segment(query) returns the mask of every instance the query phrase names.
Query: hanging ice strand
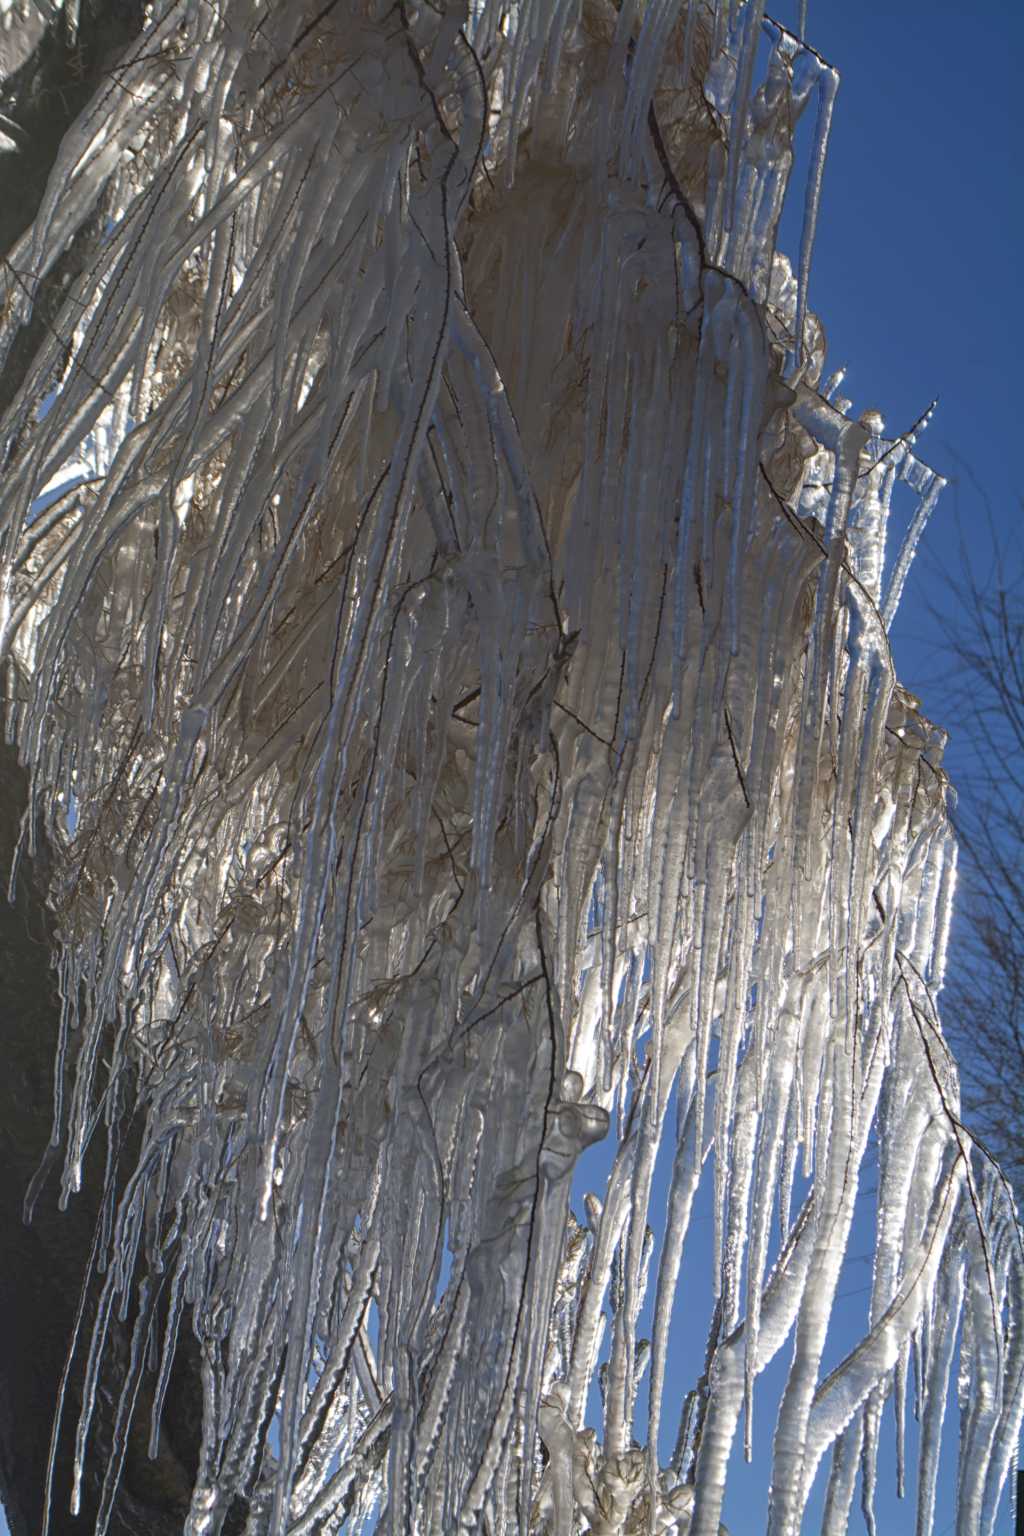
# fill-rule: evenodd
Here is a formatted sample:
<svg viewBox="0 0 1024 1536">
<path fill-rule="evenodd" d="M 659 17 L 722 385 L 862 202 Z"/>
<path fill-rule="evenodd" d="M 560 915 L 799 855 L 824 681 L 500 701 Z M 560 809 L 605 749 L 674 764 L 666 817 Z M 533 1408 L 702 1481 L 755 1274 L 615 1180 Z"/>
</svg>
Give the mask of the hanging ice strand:
<svg viewBox="0 0 1024 1536">
<path fill-rule="evenodd" d="M 961 1399 L 957 1532 L 989 1532 L 1018 1436 L 1024 1387 L 1021 1245 L 1007 1189 L 960 1124 L 957 1077 L 937 1016 L 955 871 L 938 732 L 897 684 L 886 632 L 907 560 L 883 593 L 887 517 L 898 479 L 930 510 L 940 486 L 910 450 L 823 387 L 824 332 L 808 305 L 808 269 L 837 74 L 754 5 L 483 0 L 473 7 L 155 3 L 147 27 L 63 143 L 36 221 L 10 260 L 30 275 L 3 313 L 5 356 L 40 284 L 102 205 L 107 219 L 3 422 L 0 552 L 8 715 L 33 786 L 27 835 L 49 839 L 63 1004 L 55 1115 L 72 1200 L 91 1138 L 109 1139 L 106 1212 L 89 1277 L 99 1299 L 72 1345 L 87 1363 L 77 1440 L 83 1507 L 106 1530 L 143 1405 L 155 1454 L 172 1363 L 186 1341 L 203 1422 L 186 1532 L 300 1532 L 719 1533 L 736 1436 L 772 1460 L 769 1536 L 797 1536 L 819 1467 L 830 1459 L 823 1529 L 846 1532 L 857 1478 L 869 1505 L 889 1397 L 901 1427 L 914 1363 L 917 1533 L 933 1530 L 942 1424 L 955 1366 Z M 874 1268 L 862 1339 L 839 1360 L 828 1332 L 854 1221 L 874 1220 Z M 798 275 L 774 243 L 802 113 L 817 122 Z M 702 1261 L 712 1324 L 689 1392 L 677 1367 L 694 1308 L 676 1305 L 680 1276 Z M 579 1157 L 604 1139 L 607 1186 L 580 1200 Z M 758 1378 L 783 1348 L 789 1361 L 781 1401 L 762 1406 Z M 112 1405 L 98 1388 L 115 1335 L 123 1364 Z M 706 1185 L 713 1237 L 690 1226 Z"/>
</svg>

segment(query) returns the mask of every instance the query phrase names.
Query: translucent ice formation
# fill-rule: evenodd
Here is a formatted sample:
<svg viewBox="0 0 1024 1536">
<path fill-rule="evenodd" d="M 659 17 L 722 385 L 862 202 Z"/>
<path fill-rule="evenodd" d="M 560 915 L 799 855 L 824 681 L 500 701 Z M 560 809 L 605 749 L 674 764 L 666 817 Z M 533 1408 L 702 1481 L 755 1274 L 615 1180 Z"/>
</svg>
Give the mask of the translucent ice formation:
<svg viewBox="0 0 1024 1536">
<path fill-rule="evenodd" d="M 873 414 L 856 421 L 822 384 L 825 340 L 806 293 L 836 72 L 750 2 L 475 0 L 473 5 L 157 1 L 148 28 L 65 140 L 39 214 L 11 261 L 29 276 L 3 312 L 6 349 L 52 266 L 105 197 L 111 219 L 1 427 L 0 614 L 11 729 L 33 777 L 30 816 L 52 842 L 63 1015 L 54 1125 L 72 1198 L 90 1137 L 109 1136 L 111 1216 L 96 1245 L 102 1285 L 77 1444 L 85 1465 L 109 1318 L 120 1308 L 136 1319 L 98 1530 L 110 1512 L 140 1381 L 149 1380 L 153 1445 L 180 1331 L 201 1341 L 204 1440 L 187 1532 L 215 1536 L 239 1496 L 253 1536 L 378 1526 L 386 1532 L 719 1533 L 729 1456 L 764 1369 L 785 1345 L 791 1359 L 775 1428 L 769 1536 L 795 1536 L 821 1459 L 831 1455 L 825 1531 L 845 1533 L 858 1469 L 870 1500 L 883 1403 L 903 1400 L 912 1356 L 920 1418 L 917 1533 L 931 1532 L 942 1425 L 955 1354 L 963 1403 L 957 1532 L 988 1530 L 1015 1447 L 1024 1390 L 1021 1247 L 1010 1198 L 959 1122 L 957 1079 L 936 1014 L 954 879 L 939 735 L 897 685 L 886 635 L 914 544 L 941 484 Z M 680 1402 L 668 1390 L 677 1281 L 702 1180 L 712 1185 L 715 1308 L 704 1373 Z M 866 1159 L 880 1149 L 870 1322 L 857 1348 L 829 1369 L 824 1348 Z M 806 109 L 817 121 L 797 270 L 774 249 L 796 122 Z M 576 1160 L 604 1136 L 618 1137 L 606 1189 L 579 1221 L 570 1204 Z M 887 518 L 897 479 L 922 509 L 884 587 Z M 667 1210 L 652 1204 L 659 1146 L 675 1138 Z M 118 1127 L 136 1111 L 144 1128 L 127 1167 Z M 640 1309 L 653 1297 L 653 1338 L 640 1340 Z"/>
</svg>

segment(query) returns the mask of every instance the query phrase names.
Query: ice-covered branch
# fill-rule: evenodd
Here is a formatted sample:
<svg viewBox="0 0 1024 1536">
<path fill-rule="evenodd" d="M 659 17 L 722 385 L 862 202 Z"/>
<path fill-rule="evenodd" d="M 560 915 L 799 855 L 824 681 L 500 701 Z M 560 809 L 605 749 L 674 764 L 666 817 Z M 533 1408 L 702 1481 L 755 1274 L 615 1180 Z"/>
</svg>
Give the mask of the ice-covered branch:
<svg viewBox="0 0 1024 1536">
<path fill-rule="evenodd" d="M 1021 1257 L 1011 1203 L 966 1139 L 936 1013 L 954 881 L 940 738 L 896 682 L 886 628 L 939 481 L 822 381 L 826 344 L 807 287 L 836 72 L 754 5 L 547 3 L 311 7 L 179 0 L 152 6 L 147 28 L 67 131 L 33 225 L 20 240 L 0 345 L 30 326 L 47 275 L 85 228 L 93 242 L 0 425 L 8 463 L 0 496 L 0 612 L 10 728 L 33 778 L 27 844 L 41 826 L 57 851 L 51 890 L 64 1003 L 55 1120 L 71 1200 L 91 1141 L 105 1131 L 112 1149 L 99 1253 L 105 1275 L 77 1441 L 88 1458 L 108 1318 L 132 1319 L 130 1353 L 114 1421 L 121 1441 L 151 1377 L 153 1446 L 181 1331 L 193 1330 L 202 1356 L 203 1438 L 187 1531 L 214 1536 L 243 1501 L 250 1533 L 351 1529 L 718 1534 L 731 1446 L 768 1360 L 793 1341 L 774 1442 L 771 1536 L 796 1536 L 819 1460 L 834 1445 L 828 1529 L 844 1530 L 860 1455 L 870 1484 L 885 1396 L 903 1397 L 911 1348 L 923 1383 L 919 1531 L 929 1529 L 948 1372 L 957 1347 L 966 1389 L 960 1528 L 986 1528 L 1008 1466 L 1022 1410 Z M 702 1184 L 710 1185 L 714 1313 L 703 1373 L 684 1398 L 671 1368 L 678 1284 Z M 875 1271 L 866 1339 L 828 1372 L 825 1345 L 867 1161 L 879 1152 Z M 774 243 L 803 110 L 818 114 L 798 275 Z M 575 1169 L 613 1125 L 619 1138 L 604 1194 L 573 1215 Z M 920 513 L 885 590 L 887 520 L 897 480 L 917 495 Z M 118 1494 L 116 1444 L 100 1524 Z M 142 1126 L 129 1158 L 118 1127 Z"/>
</svg>

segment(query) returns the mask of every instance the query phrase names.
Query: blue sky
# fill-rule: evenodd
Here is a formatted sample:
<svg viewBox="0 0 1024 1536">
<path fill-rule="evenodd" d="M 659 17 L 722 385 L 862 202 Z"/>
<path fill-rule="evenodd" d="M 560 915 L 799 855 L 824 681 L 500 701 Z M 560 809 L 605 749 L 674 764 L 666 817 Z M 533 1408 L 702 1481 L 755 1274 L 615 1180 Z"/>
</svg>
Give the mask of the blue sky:
<svg viewBox="0 0 1024 1536">
<path fill-rule="evenodd" d="M 842 74 L 826 174 L 810 298 L 826 327 L 832 367 L 847 365 L 844 389 L 857 411 L 876 406 L 893 432 L 906 429 L 936 395 L 940 402 L 933 424 L 919 442 L 919 455 L 952 480 L 928 530 L 894 627 L 896 657 L 902 680 L 921 697 L 926 714 L 949 725 L 941 678 L 941 630 L 929 609 L 950 607 L 945 580 L 960 564 L 957 514 L 971 553 L 983 570 L 988 543 L 986 507 L 966 469 L 986 494 L 999 535 L 1019 547 L 1024 471 L 1015 456 L 1022 432 L 1018 364 L 1024 350 L 1018 298 L 1022 242 L 1020 69 L 1024 56 L 1024 5 L 978 0 L 969 8 L 939 0 L 810 0 L 808 39 Z M 764 1462 L 756 1457 L 728 1512 L 733 1536 L 760 1536 Z M 882 1536 L 897 1536 L 911 1527 L 911 1509 L 893 1499 L 891 1466 L 883 1469 L 879 1509 Z M 862 1294 L 852 1280 L 843 1298 L 852 1340 Z M 870 1257 L 854 1245 L 854 1264 L 870 1279 Z M 996 1536 L 1011 1536 L 1010 1513 L 1004 1507 Z M 770 1435 L 770 1413 L 762 1412 L 755 1434 Z M 954 727 L 949 758 L 955 776 L 959 745 Z M 795 22 L 795 4 L 776 11 L 786 25 Z M 679 1361 L 679 1375 L 692 1379 L 691 1360 Z M 857 1515 L 850 1536 L 862 1536 Z M 0 1511 L 0 1536 L 8 1531 Z"/>
<path fill-rule="evenodd" d="M 1024 56 L 1024 7 L 1007 0 L 981 0 L 969 7 L 933 0 L 835 0 L 810 4 L 809 39 L 841 72 L 811 283 L 811 301 L 826 325 L 832 367 L 847 364 L 843 390 L 857 410 L 879 407 L 891 432 L 906 430 L 937 395 L 939 403 L 933 423 L 919 440 L 919 455 L 951 480 L 932 520 L 893 629 L 896 657 L 903 681 L 922 697 L 927 714 L 944 723 L 943 693 L 934 683 L 941 633 L 928 614 L 928 604 L 947 607 L 941 573 L 958 569 L 957 515 L 982 566 L 987 545 L 986 512 L 967 475 L 968 469 L 988 496 L 1001 536 L 1018 538 L 1024 475 L 1015 453 L 1021 435 L 1018 375 L 1023 340 L 1019 301 L 1022 224 L 1020 65 Z"/>
</svg>

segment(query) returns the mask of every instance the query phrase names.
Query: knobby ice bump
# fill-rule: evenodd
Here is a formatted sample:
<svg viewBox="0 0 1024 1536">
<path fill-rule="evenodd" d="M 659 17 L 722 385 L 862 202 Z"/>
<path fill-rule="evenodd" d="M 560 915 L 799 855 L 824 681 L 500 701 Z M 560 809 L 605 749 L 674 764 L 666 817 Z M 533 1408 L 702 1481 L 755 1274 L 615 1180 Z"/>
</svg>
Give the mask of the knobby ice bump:
<svg viewBox="0 0 1024 1536">
<path fill-rule="evenodd" d="M 1021 1242 L 1005 1184 L 960 1123 L 958 1078 L 937 1017 L 955 873 L 938 732 L 896 682 L 886 631 L 939 478 L 825 382 L 825 336 L 806 296 L 836 71 L 755 4 L 492 0 L 465 6 L 156 1 L 144 30 L 65 137 L 35 221 L 12 253 L 0 342 L 7 356 L 49 273 L 101 207 L 110 212 L 1 425 L 0 578 L 9 727 L 32 777 L 27 847 L 40 827 L 51 844 L 62 1012 L 54 1127 L 72 1200 L 90 1137 L 111 1137 L 110 1215 L 94 1251 L 95 1323 L 73 1341 L 87 1362 L 76 1444 L 79 1482 L 94 1455 L 98 1384 L 113 1316 L 131 1323 L 96 1531 L 107 1528 L 138 1404 L 154 1449 L 180 1333 L 200 1340 L 203 1440 L 185 1531 L 215 1536 L 241 1498 L 251 1532 L 719 1533 L 733 1442 L 763 1436 L 774 1448 L 767 1536 L 796 1536 L 819 1465 L 830 1458 L 824 1531 L 846 1532 L 858 1471 L 870 1501 L 885 1404 L 895 1398 L 902 1461 L 909 1376 L 917 1413 L 916 1532 L 932 1532 L 943 1420 L 955 1368 L 961 1400 L 957 1532 L 989 1532 L 1016 1446 L 1024 1389 Z M 714 1307 L 704 1375 L 678 1392 L 676 1288 L 701 1181 L 712 1186 Z M 866 1164 L 878 1154 L 875 1250 L 866 1334 L 829 1370 L 824 1345 Z M 816 124 L 796 266 L 774 248 L 799 119 Z M 579 1155 L 607 1135 L 616 1143 L 606 1188 L 577 1220 L 569 1200 Z M 897 482 L 922 509 L 885 581 L 887 522 Z M 774 1428 L 758 1419 L 757 1377 L 784 1347 L 790 1362 Z M 35 502 L 72 464 L 74 483 L 36 517 Z M 673 1165 L 666 1207 L 653 1173 L 663 1142 Z"/>
</svg>

